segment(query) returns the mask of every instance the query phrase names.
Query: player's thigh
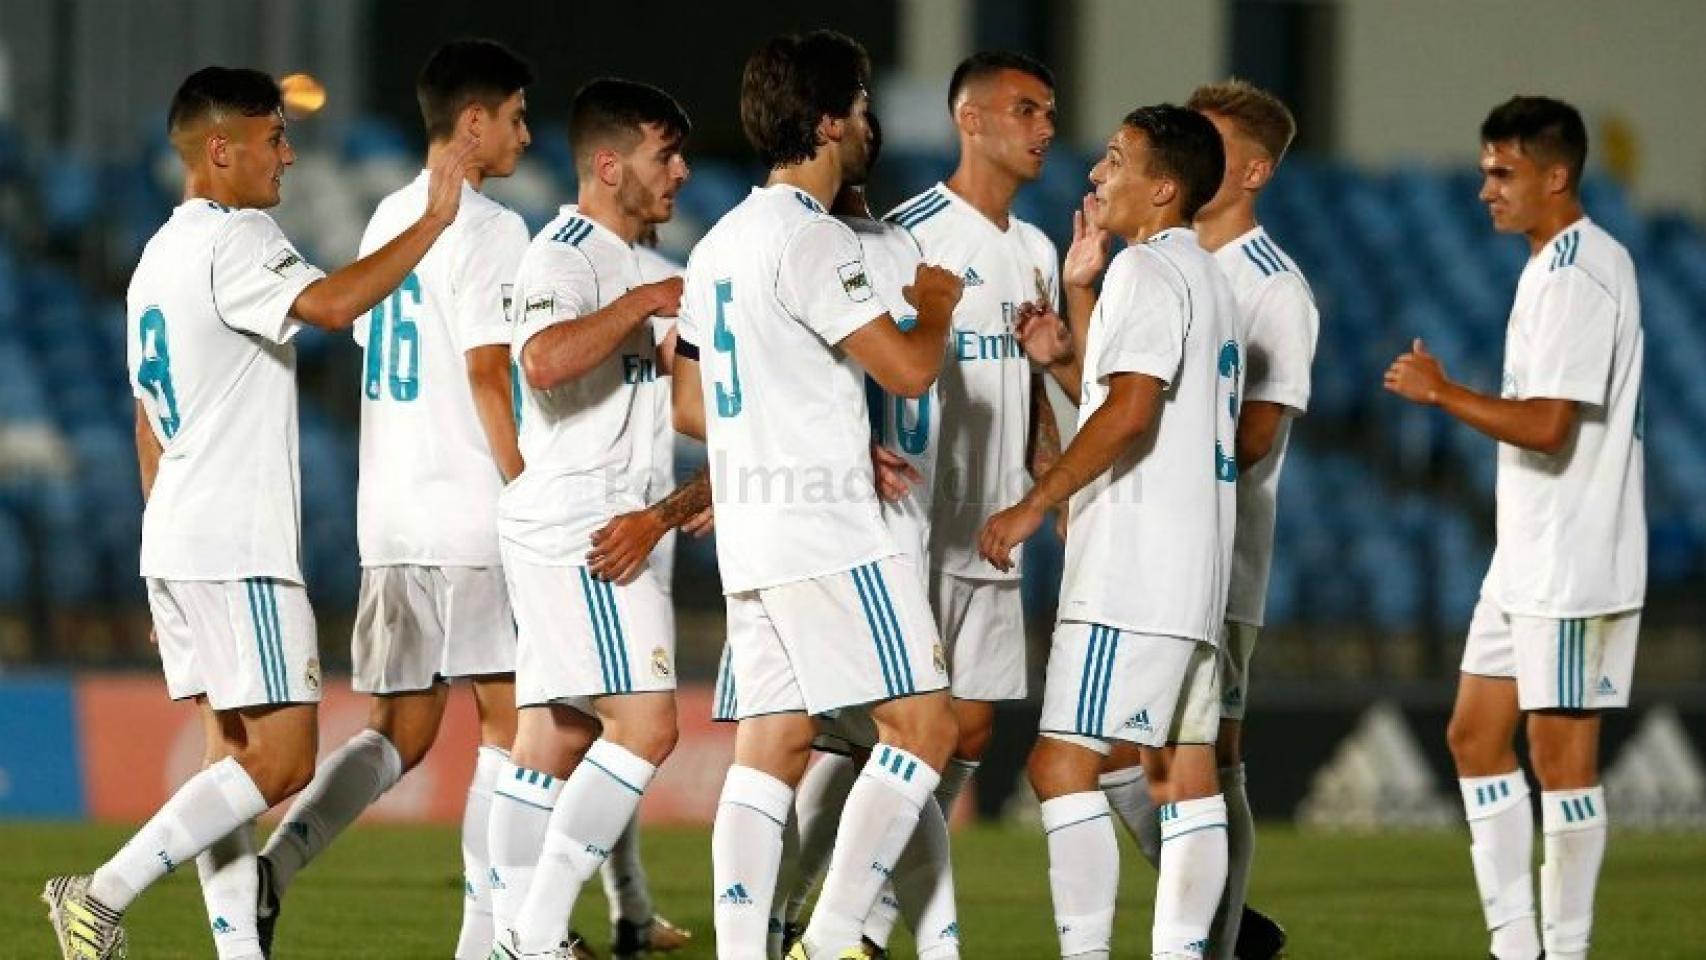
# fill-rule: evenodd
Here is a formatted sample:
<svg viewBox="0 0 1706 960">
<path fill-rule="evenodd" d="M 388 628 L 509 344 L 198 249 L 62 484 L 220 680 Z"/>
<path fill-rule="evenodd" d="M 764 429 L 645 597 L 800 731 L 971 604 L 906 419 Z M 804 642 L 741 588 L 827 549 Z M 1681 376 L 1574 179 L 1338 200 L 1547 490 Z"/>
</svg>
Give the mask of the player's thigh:
<svg viewBox="0 0 1706 960">
<path fill-rule="evenodd" d="M 162 639 L 162 656 L 175 662 L 167 670 L 170 690 L 176 695 L 203 693 L 212 709 L 223 711 L 266 705 L 319 702 L 322 689 L 315 620 L 303 586 L 266 577 L 231 581 L 153 581 L 150 602 L 157 624 L 166 623 L 171 635 Z"/>
<path fill-rule="evenodd" d="M 1447 729 L 1447 739 L 1460 776 L 1490 776 L 1509 772 L 1515 766 L 1514 739 L 1520 718 L 1515 680 L 1461 672 L 1452 712 Z"/>
<path fill-rule="evenodd" d="M 444 642 L 439 674 L 447 678 L 480 677 L 514 674 L 516 653 L 516 625 L 502 566 L 475 567 L 447 566 L 434 568 L 431 575 L 438 586 L 440 617 L 444 630 Z"/>
<path fill-rule="evenodd" d="M 481 744 L 509 750 L 516 736 L 517 712 L 514 673 L 499 674 L 473 677 L 471 683 L 481 735 Z"/>
<path fill-rule="evenodd" d="M 787 654 L 808 712 L 817 714 L 847 706 L 908 697 L 948 687 L 946 660 L 924 590 L 910 568 L 887 557 L 846 571 L 756 591 Z"/>
<path fill-rule="evenodd" d="M 1519 706 L 1524 710 L 1590 710 L 1620 708 L 1628 705 L 1640 619 L 1639 610 L 1607 616 L 1559 619 L 1513 616 L 1509 618 L 1514 641 Z"/>
<path fill-rule="evenodd" d="M 1544 790 L 1586 789 L 1598 783 L 1601 715 L 1599 711 L 1544 710 L 1527 713 L 1526 730 L 1532 767 Z"/>
<path fill-rule="evenodd" d="M 1250 669 L 1260 629 L 1253 625 L 1227 620 L 1217 650 L 1218 654 L 1221 694 L 1219 711 L 1222 720 L 1239 721 L 1243 719 L 1250 691 Z"/>
<path fill-rule="evenodd" d="M 369 727 L 383 735 L 395 746 L 406 768 L 412 768 L 424 755 L 436 739 L 448 703 L 449 686 L 439 681 L 423 690 L 375 695 L 369 712 Z"/>
<path fill-rule="evenodd" d="M 433 568 L 416 565 L 387 565 L 362 568 L 356 613 L 351 635 L 352 688 L 359 692 L 389 694 L 429 690 L 435 684 L 443 657 L 445 637 L 439 584 L 432 575 Z"/>
<path fill-rule="evenodd" d="M 954 697 L 967 700 L 994 701 L 1024 699 L 1028 694 L 1025 634 L 1020 580 L 972 580 L 937 572 L 934 595 L 950 609 L 947 616 L 938 613 L 938 623 L 952 628 L 953 633 L 942 633 Z"/>
</svg>

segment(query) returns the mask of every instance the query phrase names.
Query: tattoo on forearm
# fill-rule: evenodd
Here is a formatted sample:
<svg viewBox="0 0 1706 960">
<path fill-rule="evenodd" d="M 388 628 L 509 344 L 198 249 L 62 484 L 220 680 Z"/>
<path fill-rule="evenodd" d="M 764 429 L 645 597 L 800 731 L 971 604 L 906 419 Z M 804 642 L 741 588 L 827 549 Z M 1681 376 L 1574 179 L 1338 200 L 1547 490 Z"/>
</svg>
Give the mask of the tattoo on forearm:
<svg viewBox="0 0 1706 960">
<path fill-rule="evenodd" d="M 651 507 L 667 527 L 673 529 L 679 527 L 711 505 L 712 493 L 708 470 L 702 467 L 694 476 Z"/>
</svg>

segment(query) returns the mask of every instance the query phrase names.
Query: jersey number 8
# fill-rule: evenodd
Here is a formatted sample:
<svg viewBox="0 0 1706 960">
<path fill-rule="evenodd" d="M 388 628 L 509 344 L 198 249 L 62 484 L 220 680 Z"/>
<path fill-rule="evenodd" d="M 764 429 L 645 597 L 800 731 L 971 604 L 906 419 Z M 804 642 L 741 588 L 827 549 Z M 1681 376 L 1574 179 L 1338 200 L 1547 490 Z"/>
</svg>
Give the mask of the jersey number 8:
<svg viewBox="0 0 1706 960">
<path fill-rule="evenodd" d="M 412 301 L 409 305 L 418 307 L 422 301 L 421 285 L 417 276 L 411 272 L 394 292 L 371 310 L 365 355 L 364 396 L 370 400 L 382 400 L 381 383 L 382 373 L 386 374 L 390 397 L 395 401 L 406 402 L 415 400 L 419 393 L 418 373 L 420 360 L 418 326 L 405 309 L 405 296 Z M 404 354 L 408 363 L 404 367 Z"/>
</svg>

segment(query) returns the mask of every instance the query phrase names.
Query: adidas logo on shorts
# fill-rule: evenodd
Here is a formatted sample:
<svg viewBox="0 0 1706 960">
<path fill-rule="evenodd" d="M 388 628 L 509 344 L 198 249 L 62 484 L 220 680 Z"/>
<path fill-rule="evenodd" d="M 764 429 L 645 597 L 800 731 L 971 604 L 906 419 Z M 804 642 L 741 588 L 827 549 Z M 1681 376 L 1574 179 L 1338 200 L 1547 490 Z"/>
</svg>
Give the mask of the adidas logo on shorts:
<svg viewBox="0 0 1706 960">
<path fill-rule="evenodd" d="M 1126 729 L 1135 730 L 1145 733 L 1152 733 L 1152 728 L 1146 707 L 1127 720 L 1124 725 Z"/>
<path fill-rule="evenodd" d="M 1609 677 L 1602 675 L 1598 682 L 1596 690 L 1597 694 L 1601 696 L 1615 696 L 1618 690 Z"/>
<path fill-rule="evenodd" d="M 222 916 L 215 919 L 212 925 L 213 932 L 218 935 L 223 935 L 232 933 L 236 929 Z"/>
</svg>

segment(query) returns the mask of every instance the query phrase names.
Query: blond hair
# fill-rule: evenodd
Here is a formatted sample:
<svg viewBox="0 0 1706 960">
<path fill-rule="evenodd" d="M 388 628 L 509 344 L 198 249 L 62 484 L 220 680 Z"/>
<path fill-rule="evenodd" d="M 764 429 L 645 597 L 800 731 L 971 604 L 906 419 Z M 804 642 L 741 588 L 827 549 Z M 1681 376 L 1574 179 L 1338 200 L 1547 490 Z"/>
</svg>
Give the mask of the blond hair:
<svg viewBox="0 0 1706 960">
<path fill-rule="evenodd" d="M 1282 158 L 1296 134 L 1296 124 L 1290 109 L 1276 96 L 1242 79 L 1233 78 L 1223 82 L 1201 86 L 1193 92 L 1187 104 L 1193 110 L 1222 117 L 1231 122 L 1241 134 L 1254 140 L 1277 164 Z"/>
</svg>

